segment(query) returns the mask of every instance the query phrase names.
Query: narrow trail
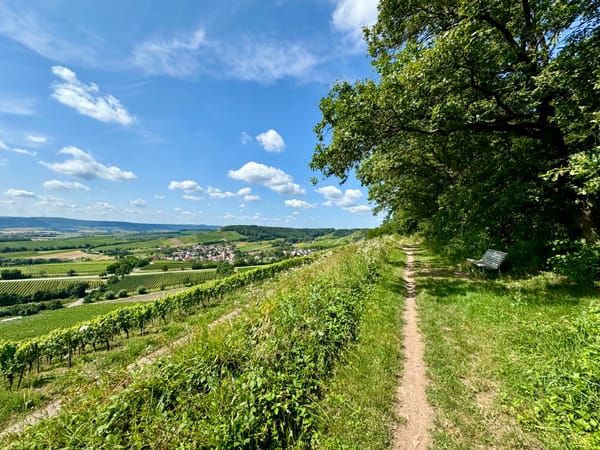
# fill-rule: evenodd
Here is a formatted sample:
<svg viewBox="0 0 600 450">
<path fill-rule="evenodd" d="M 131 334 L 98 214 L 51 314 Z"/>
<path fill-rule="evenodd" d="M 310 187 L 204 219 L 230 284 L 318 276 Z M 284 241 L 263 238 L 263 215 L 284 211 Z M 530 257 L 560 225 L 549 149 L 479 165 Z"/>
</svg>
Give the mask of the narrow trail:
<svg viewBox="0 0 600 450">
<path fill-rule="evenodd" d="M 47 405 L 32 412 L 21 420 L 9 426 L 0 432 L 0 439 L 10 434 L 17 434 L 22 432 L 29 426 L 35 425 L 38 422 L 55 416 L 59 413 L 63 406 L 63 400 L 59 399 L 55 399 Z M 153 352 L 142 357 L 127 366 L 127 370 L 130 374 L 154 362 L 161 357 L 171 353 L 174 349 L 183 345 L 189 342 L 194 338 L 195 334 L 191 333 L 158 349 Z M 237 308 L 208 324 L 208 329 L 210 330 L 224 322 L 228 321 L 230 322 L 238 316 L 243 310 L 242 308 Z M 112 393 L 123 389 L 127 385 L 123 383 L 116 386 Z"/>
<path fill-rule="evenodd" d="M 434 413 L 426 398 L 426 388 L 428 381 L 426 374 L 426 369 L 423 358 L 424 346 L 418 327 L 418 317 L 416 305 L 416 290 L 414 280 L 414 247 L 406 245 L 403 249 L 407 256 L 404 278 L 406 284 L 407 294 L 405 302 L 403 334 L 404 369 L 402 378 L 396 392 L 396 414 L 405 421 L 399 424 L 394 431 L 393 450 L 422 449 L 427 449 L 431 443 L 431 428 L 433 424 Z"/>
</svg>

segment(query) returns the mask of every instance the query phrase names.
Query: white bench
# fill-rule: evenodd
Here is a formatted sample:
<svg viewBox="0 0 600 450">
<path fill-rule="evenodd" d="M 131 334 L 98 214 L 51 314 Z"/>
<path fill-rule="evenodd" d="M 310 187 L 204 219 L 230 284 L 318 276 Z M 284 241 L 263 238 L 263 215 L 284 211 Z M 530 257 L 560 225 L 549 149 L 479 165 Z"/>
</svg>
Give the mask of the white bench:
<svg viewBox="0 0 600 450">
<path fill-rule="evenodd" d="M 476 260 L 468 258 L 467 260 L 476 267 L 483 272 L 486 270 L 497 270 L 500 275 L 500 269 L 503 262 L 504 262 L 508 255 L 507 253 L 500 251 L 491 249 L 487 249 L 481 259 Z"/>
</svg>

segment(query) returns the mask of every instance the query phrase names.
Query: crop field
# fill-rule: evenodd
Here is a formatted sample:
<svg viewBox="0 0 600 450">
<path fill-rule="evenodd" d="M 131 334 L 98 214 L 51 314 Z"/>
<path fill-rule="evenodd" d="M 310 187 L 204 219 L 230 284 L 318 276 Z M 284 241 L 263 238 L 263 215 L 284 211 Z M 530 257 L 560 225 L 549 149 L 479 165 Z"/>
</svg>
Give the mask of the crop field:
<svg viewBox="0 0 600 450">
<path fill-rule="evenodd" d="M 13 321 L 0 322 L 0 340 L 4 340 L 19 341 L 44 335 L 58 328 L 66 328 L 77 324 L 83 322 L 89 321 L 95 317 L 123 307 L 130 307 L 136 304 L 132 302 L 122 303 L 114 303 L 104 303 L 84 304 L 77 307 L 43 311 L 35 315 L 24 317 Z"/>
<path fill-rule="evenodd" d="M 271 241 L 251 242 L 239 242 L 235 244 L 238 249 L 243 252 L 250 252 L 264 250 L 268 250 L 272 248 L 274 243 L 282 241 L 281 239 L 276 239 Z"/>
<path fill-rule="evenodd" d="M 56 279 L 15 280 L 5 281 L 0 282 L 0 293 L 24 295 L 30 295 L 38 291 L 56 291 L 62 289 L 79 282 L 88 282 L 91 288 L 96 288 L 105 282 L 97 277 L 72 277 L 74 278 Z"/>
<path fill-rule="evenodd" d="M 114 284 L 110 285 L 109 289 L 115 292 L 124 289 L 130 292 L 136 291 L 139 286 L 144 286 L 148 291 L 159 290 L 166 288 L 182 286 L 201 283 L 215 278 L 215 270 L 199 270 L 197 271 L 181 271 L 169 273 L 170 272 L 155 274 L 131 275 L 126 277 Z"/>
<path fill-rule="evenodd" d="M 20 249 L 17 251 L 27 251 L 59 249 L 68 249 L 89 247 L 93 248 L 99 246 L 112 245 L 120 243 L 127 242 L 127 238 L 120 236 L 90 236 L 88 237 L 80 237 L 64 239 L 42 239 L 36 240 L 8 241 L 0 242 L 0 252 L 7 251 L 3 249 Z"/>
<path fill-rule="evenodd" d="M 67 275 L 70 271 L 74 271 L 76 275 L 97 275 L 103 271 L 113 260 L 105 260 L 103 261 L 88 261 L 59 263 L 35 264 L 15 266 L 11 266 L 10 269 L 18 269 L 23 273 L 34 277 L 55 276 Z"/>
<path fill-rule="evenodd" d="M 141 271 L 159 271 L 164 269 L 162 268 L 167 266 L 168 270 L 180 270 L 191 269 L 191 265 L 195 263 L 191 261 L 162 261 L 162 260 L 150 264 L 140 268 Z"/>
<path fill-rule="evenodd" d="M 96 247 L 95 250 L 102 252 L 118 250 L 145 250 L 163 246 L 168 246 L 172 243 L 167 239 L 149 239 L 151 240 L 135 241 L 130 241 L 113 245 L 105 245 Z"/>
</svg>

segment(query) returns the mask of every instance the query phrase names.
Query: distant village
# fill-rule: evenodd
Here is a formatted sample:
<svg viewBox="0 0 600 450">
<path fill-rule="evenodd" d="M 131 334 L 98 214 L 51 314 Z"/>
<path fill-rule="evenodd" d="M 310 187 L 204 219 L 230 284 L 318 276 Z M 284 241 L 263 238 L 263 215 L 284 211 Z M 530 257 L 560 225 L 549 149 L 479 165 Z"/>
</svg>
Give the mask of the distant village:
<svg viewBox="0 0 600 450">
<path fill-rule="evenodd" d="M 221 262 L 228 262 L 234 264 L 236 260 L 241 258 L 241 252 L 234 246 L 197 244 L 192 246 L 184 248 L 174 249 L 168 247 L 162 248 L 160 247 L 156 249 L 164 255 L 161 257 L 156 256 L 154 260 L 184 261 Z M 279 258 L 302 256 L 312 253 L 311 249 L 294 249 L 286 251 L 282 251 Z M 260 251 L 250 252 L 245 256 L 260 262 L 266 257 L 265 252 Z M 268 259 L 273 259 L 273 255 Z"/>
</svg>

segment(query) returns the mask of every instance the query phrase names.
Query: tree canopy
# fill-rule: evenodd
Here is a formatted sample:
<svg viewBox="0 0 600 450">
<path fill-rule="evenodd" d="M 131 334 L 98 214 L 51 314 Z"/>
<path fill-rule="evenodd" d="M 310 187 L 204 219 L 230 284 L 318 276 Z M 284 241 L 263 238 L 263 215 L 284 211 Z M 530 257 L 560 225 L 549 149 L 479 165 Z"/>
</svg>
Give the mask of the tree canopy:
<svg viewBox="0 0 600 450">
<path fill-rule="evenodd" d="M 561 237 L 595 237 L 599 225 L 598 190 L 583 188 L 598 179 L 598 123 L 600 107 L 600 1 L 495 0 L 381 0 L 377 24 L 364 32 L 378 80 L 336 83 L 320 104 L 323 119 L 314 127 L 319 141 L 310 164 L 313 169 L 345 180 L 353 169 L 379 210 L 404 231 L 422 230 L 431 241 L 462 255 L 493 246 L 511 251 L 512 261 L 535 263 L 543 259 L 547 241 Z"/>
</svg>

